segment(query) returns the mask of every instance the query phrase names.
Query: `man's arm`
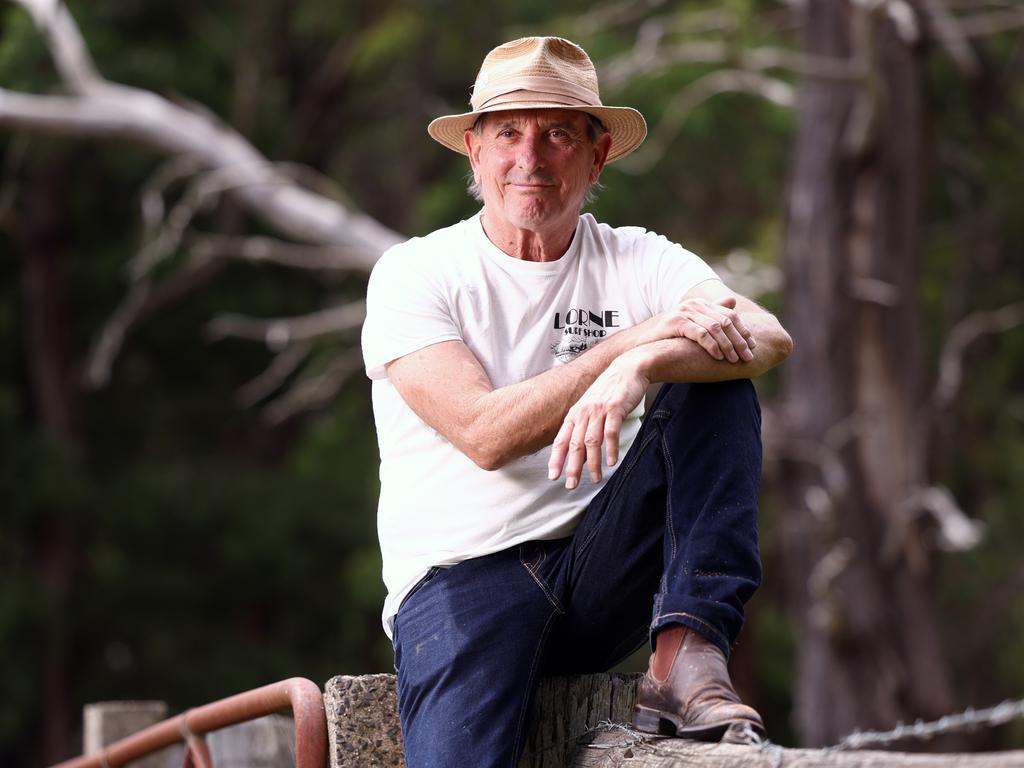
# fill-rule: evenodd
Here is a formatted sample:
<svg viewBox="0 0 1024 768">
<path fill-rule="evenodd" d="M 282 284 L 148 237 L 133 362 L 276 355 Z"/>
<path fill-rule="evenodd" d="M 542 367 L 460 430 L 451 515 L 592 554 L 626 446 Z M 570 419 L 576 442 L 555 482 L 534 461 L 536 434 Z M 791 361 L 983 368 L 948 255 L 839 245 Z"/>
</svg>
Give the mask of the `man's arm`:
<svg viewBox="0 0 1024 768">
<path fill-rule="evenodd" d="M 603 445 L 607 466 L 613 466 L 618 460 L 620 427 L 624 419 L 645 395 L 651 383 L 680 382 L 707 382 L 756 377 L 782 362 L 792 352 L 792 339 L 774 316 L 753 302 L 730 291 L 720 281 L 705 281 L 687 293 L 686 299 L 702 298 L 734 306 L 739 320 L 756 340 L 751 356 L 734 362 L 711 355 L 688 338 L 660 339 L 629 350 L 616 358 L 569 410 L 553 442 L 549 463 L 549 478 L 555 480 L 565 471 L 567 489 L 576 488 L 585 463 L 594 483 L 602 479 L 601 456 Z M 722 322 L 736 322 L 734 315 L 727 315 Z"/>
<path fill-rule="evenodd" d="M 696 293 L 677 307 L 636 326 L 614 334 L 567 365 L 553 368 L 525 381 L 495 389 L 478 360 L 463 342 L 451 341 L 431 345 L 389 363 L 386 370 L 391 382 L 414 412 L 483 469 L 497 469 L 512 460 L 551 445 L 568 412 L 611 364 L 628 352 L 660 340 L 688 341 L 700 355 L 721 360 L 726 367 L 754 357 L 750 349 L 758 344 L 738 316 L 722 325 L 728 310 Z"/>
</svg>

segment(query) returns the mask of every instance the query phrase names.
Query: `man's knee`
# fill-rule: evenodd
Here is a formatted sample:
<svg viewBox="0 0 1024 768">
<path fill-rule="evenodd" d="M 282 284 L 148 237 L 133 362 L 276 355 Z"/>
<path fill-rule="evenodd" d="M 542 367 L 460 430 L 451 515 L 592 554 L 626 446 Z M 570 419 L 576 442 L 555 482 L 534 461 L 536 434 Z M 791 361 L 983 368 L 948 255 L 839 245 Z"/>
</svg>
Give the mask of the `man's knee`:
<svg viewBox="0 0 1024 768">
<path fill-rule="evenodd" d="M 746 424 L 759 429 L 761 417 L 760 405 L 755 387 L 749 379 L 736 379 L 726 381 L 702 383 L 671 383 L 663 385 L 651 407 L 651 417 L 664 419 L 681 414 L 686 421 L 707 419 L 718 424 L 732 422 L 739 428 Z"/>
</svg>

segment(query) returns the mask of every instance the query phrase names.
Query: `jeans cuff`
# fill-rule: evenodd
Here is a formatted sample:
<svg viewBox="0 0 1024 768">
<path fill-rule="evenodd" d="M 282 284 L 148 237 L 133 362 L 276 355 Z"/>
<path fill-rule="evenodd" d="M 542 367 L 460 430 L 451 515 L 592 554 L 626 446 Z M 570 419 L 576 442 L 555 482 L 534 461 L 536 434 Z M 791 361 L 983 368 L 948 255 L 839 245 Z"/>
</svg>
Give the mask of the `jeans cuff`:
<svg viewBox="0 0 1024 768">
<path fill-rule="evenodd" d="M 662 627 L 672 624 L 683 625 L 699 634 L 716 645 L 728 659 L 730 655 L 730 648 L 731 644 L 727 636 L 710 622 L 692 613 L 684 611 L 669 611 L 655 614 L 650 628 L 652 652 L 654 647 L 654 636 Z"/>
</svg>

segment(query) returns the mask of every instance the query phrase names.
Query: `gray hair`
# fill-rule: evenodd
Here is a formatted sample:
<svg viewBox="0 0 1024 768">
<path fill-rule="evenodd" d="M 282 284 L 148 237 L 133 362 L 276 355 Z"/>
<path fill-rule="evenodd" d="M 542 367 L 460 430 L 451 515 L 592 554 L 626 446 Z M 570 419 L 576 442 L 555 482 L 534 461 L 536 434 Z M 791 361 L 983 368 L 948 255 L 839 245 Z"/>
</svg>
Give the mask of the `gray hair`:
<svg viewBox="0 0 1024 768">
<path fill-rule="evenodd" d="M 584 112 L 586 119 L 587 137 L 591 144 L 595 144 L 600 136 L 608 132 L 602 122 L 592 114 Z M 472 169 L 467 173 L 467 193 L 478 202 L 483 202 L 483 190 Z M 598 181 L 589 185 L 581 205 L 581 208 L 594 202 L 597 198 L 598 192 L 605 187 Z M 482 134 L 484 115 L 479 116 L 471 129 L 478 137 Z"/>
</svg>

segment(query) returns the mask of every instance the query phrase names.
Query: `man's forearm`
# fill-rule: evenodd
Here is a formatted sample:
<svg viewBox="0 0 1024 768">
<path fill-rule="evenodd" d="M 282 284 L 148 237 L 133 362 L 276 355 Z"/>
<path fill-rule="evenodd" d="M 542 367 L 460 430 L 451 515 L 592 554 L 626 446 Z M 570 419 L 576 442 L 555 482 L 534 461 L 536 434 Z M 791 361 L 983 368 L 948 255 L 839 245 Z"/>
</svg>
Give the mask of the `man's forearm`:
<svg viewBox="0 0 1024 768">
<path fill-rule="evenodd" d="M 744 322 L 752 331 L 757 341 L 756 347 L 752 349 L 753 360 L 733 362 L 715 359 L 696 343 L 686 338 L 663 339 L 645 344 L 629 352 L 629 356 L 634 360 L 643 374 L 653 383 L 684 382 L 710 382 L 744 378 L 755 378 L 783 361 L 792 350 L 792 341 L 775 318 L 767 312 L 742 314 Z"/>
<path fill-rule="evenodd" d="M 750 349 L 736 361 L 721 359 L 689 338 L 660 338 L 640 345 L 616 358 L 569 410 L 554 440 L 548 466 L 550 479 L 557 479 L 564 470 L 567 490 L 576 488 L 585 464 L 593 481 L 598 483 L 602 476 L 602 445 L 606 464 L 611 466 L 618 462 L 620 429 L 629 412 L 640 402 L 652 382 L 710 382 L 741 378 L 753 378 L 781 362 L 791 351 L 792 341 L 776 319 L 759 308 L 738 318 L 752 333 Z"/>
<path fill-rule="evenodd" d="M 636 376 L 641 365 L 649 366 L 662 381 L 696 381 L 753 376 L 785 357 L 770 340 L 778 334 L 789 340 L 773 317 L 751 303 L 755 334 L 767 330 L 767 349 L 751 354 L 762 342 L 755 340 L 740 314 L 732 311 L 735 299 L 725 298 L 715 305 L 702 298 L 695 298 L 611 336 L 567 365 L 553 368 L 522 382 L 495 388 L 477 358 L 462 342 L 443 342 L 406 355 L 387 365 L 388 376 L 414 412 L 483 469 L 496 469 L 514 459 L 538 451 L 553 441 L 569 412 L 613 364 L 618 372 L 630 366 Z M 666 338 L 680 343 L 655 344 Z"/>
<path fill-rule="evenodd" d="M 643 343 L 643 337 L 627 330 L 611 336 L 567 365 L 555 367 L 525 381 L 492 390 L 476 399 L 471 408 L 473 419 L 466 429 L 471 449 L 462 448 L 476 463 L 487 469 L 496 469 L 515 459 L 535 452 L 550 445 L 570 408 L 615 359 Z"/>
</svg>

